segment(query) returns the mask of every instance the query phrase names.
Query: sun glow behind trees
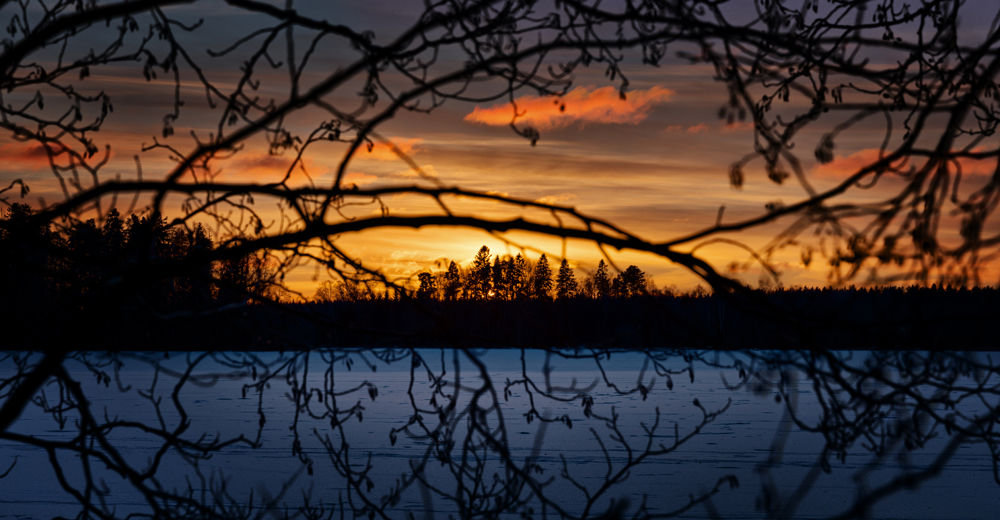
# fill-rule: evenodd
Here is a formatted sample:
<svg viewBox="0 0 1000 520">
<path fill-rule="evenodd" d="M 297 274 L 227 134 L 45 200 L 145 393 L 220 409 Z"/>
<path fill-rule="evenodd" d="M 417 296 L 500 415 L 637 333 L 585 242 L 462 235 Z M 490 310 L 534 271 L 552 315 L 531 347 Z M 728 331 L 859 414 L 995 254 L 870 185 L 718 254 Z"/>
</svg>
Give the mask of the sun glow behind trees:
<svg viewBox="0 0 1000 520">
<path fill-rule="evenodd" d="M 652 279 L 635 265 L 631 265 L 612 279 L 608 274 L 607 266 L 601 261 L 597 272 L 585 274 L 582 280 L 578 281 L 576 271 L 564 257 L 555 276 L 545 253 L 534 262 L 520 253 L 515 256 L 507 255 L 491 255 L 488 246 L 480 247 L 469 269 L 462 269 L 453 261 L 441 261 L 448 268 L 436 271 L 424 270 L 417 274 L 409 284 L 402 284 L 403 289 L 387 287 L 376 280 L 369 279 L 321 282 L 313 298 L 316 302 L 398 299 L 400 295 L 427 300 L 453 301 L 458 300 L 481 301 L 500 301 L 531 300 L 546 301 L 579 298 L 628 298 L 649 295 L 671 294 L 670 288 L 665 292 L 657 288 Z"/>
</svg>

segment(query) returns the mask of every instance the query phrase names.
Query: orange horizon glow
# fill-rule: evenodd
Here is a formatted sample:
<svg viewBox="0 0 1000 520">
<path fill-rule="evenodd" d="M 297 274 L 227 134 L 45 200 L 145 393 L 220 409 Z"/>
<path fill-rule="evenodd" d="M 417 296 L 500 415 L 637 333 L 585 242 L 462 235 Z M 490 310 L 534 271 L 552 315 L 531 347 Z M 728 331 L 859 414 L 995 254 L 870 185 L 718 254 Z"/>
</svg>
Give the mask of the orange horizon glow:
<svg viewBox="0 0 1000 520">
<path fill-rule="evenodd" d="M 443 185 L 568 207 L 612 223 L 651 242 L 664 241 L 713 226 L 720 206 L 725 206 L 724 222 L 743 221 L 765 213 L 768 202 L 799 202 L 805 195 L 793 181 L 777 186 L 761 171 L 749 174 L 741 191 L 732 190 L 728 178 L 729 166 L 754 150 L 753 123 L 718 119 L 718 107 L 726 102 L 725 90 L 711 88 L 713 71 L 679 66 L 657 70 L 655 76 L 640 72 L 632 76 L 633 89 L 622 99 L 616 86 L 602 82 L 601 74 L 582 70 L 576 79 L 580 85 L 560 97 L 527 95 L 515 98 L 517 114 L 511 102 L 480 106 L 453 101 L 430 114 L 401 113 L 378 130 L 383 137 L 358 147 L 344 171 L 342 186 L 364 188 L 395 183 L 409 185 L 431 177 Z M 161 138 L 160 117 L 150 118 L 156 92 L 137 90 L 147 83 L 137 80 L 123 85 L 94 75 L 84 85 L 106 91 L 115 98 L 116 110 L 103 130 L 92 136 L 102 158 L 106 145 L 113 145 L 112 158 L 100 173 L 100 182 L 137 177 L 136 156 L 140 158 L 144 179 L 161 179 L 178 165 L 167 148 L 144 149 L 155 139 L 182 153 L 197 149 L 192 133 L 204 138 L 215 128 L 214 112 L 202 104 L 196 84 L 183 84 L 188 109 L 176 123 L 176 134 Z M 516 254 L 518 250 L 492 235 L 469 229 L 383 229 L 336 238 L 352 256 L 396 279 L 413 277 L 422 269 L 439 270 L 436 263 L 446 257 L 466 266 L 484 243 L 496 254 Z M 25 200 L 37 208 L 65 198 L 57 178 L 50 170 L 46 152 L 40 145 L 13 141 L 9 136 L 0 138 L 1 171 L 10 179 L 21 178 L 32 188 Z M 236 154 L 209 163 L 219 182 L 279 183 L 288 173 L 298 151 L 290 148 L 280 155 L 270 155 L 266 136 L 256 135 Z M 297 187 L 311 179 L 319 187 L 330 186 L 349 145 L 333 140 L 309 146 L 286 182 Z M 878 149 L 841 150 L 828 165 L 811 162 L 813 142 L 802 136 L 799 151 L 808 178 L 822 184 L 846 178 L 878 158 Z M 603 253 L 594 244 L 571 242 L 564 252 L 560 239 L 520 234 L 515 242 L 534 260 L 544 251 L 551 260 L 567 257 L 576 263 L 580 275 L 595 268 Z M 704 282 L 682 267 L 643 252 L 609 252 L 621 269 L 634 264 L 653 276 L 658 285 L 691 288 Z M 825 286 L 829 266 L 817 261 L 806 267 L 794 251 L 774 258 L 786 285 Z M 491 201 L 472 204 L 457 197 L 448 201 L 455 213 L 491 219 L 509 219 L 527 215 L 520 206 Z M 727 266 L 748 260 L 745 250 L 719 247 L 697 252 L 720 272 L 756 284 L 760 269 L 756 266 L 732 274 Z M 393 215 L 435 214 L 440 210 L 427 199 L 384 198 Z M 294 289 L 310 296 L 319 282 L 311 266 L 292 271 L 285 280 Z M 777 234 L 776 227 L 750 229 L 734 237 L 753 247 L 761 247 Z M 266 198 L 258 197 L 252 208 L 269 226 L 281 222 L 282 212 Z M 995 161 L 959 160 L 959 167 L 978 181 L 995 170 Z M 513 120 L 517 126 L 533 126 L 543 133 L 536 147 L 507 128 Z M 860 128 L 851 136 L 864 145 L 881 142 L 882 131 Z M 302 110 L 294 121 L 296 132 L 313 128 L 314 114 Z M 378 215 L 378 205 L 346 208 L 350 218 Z M 183 214 L 180 195 L 163 208 L 168 217 Z M 842 200 L 871 200 L 873 192 L 851 191 Z M 132 197 L 122 197 L 117 203 L 124 213 Z M 541 221 L 549 216 L 530 213 L 529 217 Z M 105 211 L 111 199 L 101 200 Z M 84 190 L 92 180 L 83 178 Z"/>
</svg>

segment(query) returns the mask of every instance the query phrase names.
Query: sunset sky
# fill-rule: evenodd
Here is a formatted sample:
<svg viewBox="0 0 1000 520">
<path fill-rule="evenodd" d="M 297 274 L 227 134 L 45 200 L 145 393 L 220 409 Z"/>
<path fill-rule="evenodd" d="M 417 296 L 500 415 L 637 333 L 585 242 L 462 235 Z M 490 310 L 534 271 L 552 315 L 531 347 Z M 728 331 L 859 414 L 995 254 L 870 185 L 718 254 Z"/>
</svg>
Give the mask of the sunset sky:
<svg viewBox="0 0 1000 520">
<path fill-rule="evenodd" d="M 780 185 L 769 180 L 758 160 L 747 168 L 743 189 L 730 187 L 729 166 L 754 150 L 753 124 L 720 120 L 717 112 L 729 99 L 724 83 L 714 81 L 712 68 L 674 57 L 675 50 L 692 50 L 679 44 L 660 67 L 642 66 L 640 55 L 623 51 L 629 87 L 624 101 L 600 64 L 575 70 L 571 89 L 562 98 L 540 97 L 530 90 L 518 91 L 519 125 L 530 124 L 542 133 L 535 147 L 509 127 L 513 112 L 504 99 L 479 104 L 452 100 L 428 114 L 403 112 L 377 130 L 440 184 L 569 206 L 613 223 L 650 241 L 668 240 L 714 225 L 721 205 L 725 223 L 765 213 L 765 204 L 800 202 L 807 194 L 792 178 Z M 163 178 L 174 165 L 168 149 L 142 150 L 156 140 L 186 154 L 195 148 L 194 134 L 204 138 L 216 130 L 222 109 L 208 107 L 205 89 L 190 68 L 182 65 L 180 95 L 185 103 L 169 137 L 163 137 L 163 117 L 172 112 L 173 81 L 169 73 L 147 81 L 140 63 L 120 63 L 93 69 L 87 79 L 72 82 L 80 92 L 107 93 L 115 106 L 100 133 L 93 136 L 102 153 L 110 145 L 110 161 L 100 170 L 99 180 L 137 178 L 137 155 L 145 179 Z M 563 257 L 564 245 L 558 240 L 518 233 L 505 236 L 513 245 L 481 231 L 449 228 L 410 230 L 384 228 L 338 238 L 337 242 L 366 264 L 395 277 L 412 276 L 445 257 L 467 265 L 482 244 L 496 253 L 517 253 L 522 245 L 533 259 L 543 252 L 555 259 Z M 220 1 L 165 9 L 169 15 L 191 24 L 204 17 L 204 26 L 180 37 L 211 81 L 223 91 L 234 89 L 242 53 L 212 59 L 204 49 L 222 50 L 269 21 L 259 15 L 235 13 Z M 884 121 L 869 120 L 837 139 L 834 162 L 820 166 L 812 153 L 823 134 L 845 118 L 834 113 L 799 134 L 796 152 L 814 189 L 827 189 L 874 158 L 885 133 Z M 296 3 L 301 13 L 375 33 L 375 42 L 387 43 L 415 19 L 420 3 L 380 1 Z M 20 177 L 32 188 L 25 201 L 37 207 L 64 199 L 44 151 L 37 144 L 17 142 L 6 132 L 0 135 L 0 177 L 5 185 Z M 343 183 L 364 187 L 430 183 L 381 142 L 370 151 L 361 150 L 350 163 Z M 294 154 L 270 155 L 263 136 L 257 135 L 230 159 L 216 162 L 218 182 L 273 182 L 284 176 Z M 307 173 L 317 187 L 330 186 L 347 146 L 321 143 L 304 154 L 304 170 L 295 169 L 289 185 L 305 185 Z M 652 255 L 608 250 L 620 268 L 637 263 L 661 286 L 692 287 L 699 281 L 683 268 Z M 806 266 L 795 248 L 773 259 L 785 285 L 823 285 L 830 265 L 821 261 Z M 358 57 L 342 39 L 330 38 L 320 46 L 302 77 L 306 86 Z M 257 96 L 279 100 L 287 96 L 288 71 L 263 66 Z M 578 277 L 595 268 L 602 255 L 595 244 L 569 241 L 564 254 L 579 268 Z M 699 250 L 719 270 L 749 260 L 746 251 L 731 245 L 718 245 Z M 330 115 L 310 105 L 297 112 L 286 124 L 304 136 Z M 497 204 L 454 201 L 455 208 L 489 218 L 509 218 L 520 213 Z M 790 220 L 727 236 L 753 247 L 761 247 Z M 306 266 L 287 279 L 290 287 L 308 296 L 326 275 Z M 402 197 L 385 201 L 395 215 L 435 211 L 430 200 Z M 324 98 L 345 112 L 357 108 L 360 85 L 349 85 Z M 843 199 L 857 203 L 891 192 L 894 186 L 890 178 L 872 190 L 851 190 Z M 972 186 L 993 174 L 992 164 L 966 164 Z M 256 201 L 255 208 L 269 222 L 281 218 L 272 201 Z M 762 271 L 754 267 L 736 274 L 755 285 Z M 963 37 L 974 39 L 984 27 L 974 18 Z M 807 102 L 793 97 L 786 109 L 800 112 Z M 441 56 L 443 65 L 457 66 L 459 56 Z M 380 211 L 376 205 L 358 208 L 361 215 Z M 308 47 L 308 35 L 300 35 L 299 52 Z M 500 90 L 503 85 L 487 83 L 476 88 Z M 99 42 L 98 32 L 90 31 L 88 41 Z M 94 183 L 81 171 L 84 188 Z M 170 201 L 179 213 L 181 200 Z M 50 93 L 49 104 L 60 103 Z"/>
</svg>

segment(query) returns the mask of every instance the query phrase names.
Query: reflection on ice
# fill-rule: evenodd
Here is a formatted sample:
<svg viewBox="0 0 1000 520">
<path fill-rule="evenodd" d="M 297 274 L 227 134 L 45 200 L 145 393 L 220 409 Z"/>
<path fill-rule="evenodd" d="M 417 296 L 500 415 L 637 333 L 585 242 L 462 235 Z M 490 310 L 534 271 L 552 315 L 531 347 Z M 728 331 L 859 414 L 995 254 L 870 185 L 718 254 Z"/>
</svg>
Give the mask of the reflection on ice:
<svg viewBox="0 0 1000 520">
<path fill-rule="evenodd" d="M 284 353 L 77 353 L 62 359 L 18 417 L 0 434 L 0 484 L 0 510 L 12 517 L 124 517 L 134 513 L 157 517 L 250 518 L 265 512 L 278 517 L 461 518 L 488 517 L 587 518 L 599 516 L 717 518 L 982 518 L 1000 498 L 996 475 L 1000 440 L 995 432 L 1000 375 L 989 354 L 894 352 L 537 351 L 391 350 L 358 349 Z M 4 413 L 14 408 L 17 387 L 49 365 L 40 353 L 8 354 L 0 365 Z"/>
</svg>

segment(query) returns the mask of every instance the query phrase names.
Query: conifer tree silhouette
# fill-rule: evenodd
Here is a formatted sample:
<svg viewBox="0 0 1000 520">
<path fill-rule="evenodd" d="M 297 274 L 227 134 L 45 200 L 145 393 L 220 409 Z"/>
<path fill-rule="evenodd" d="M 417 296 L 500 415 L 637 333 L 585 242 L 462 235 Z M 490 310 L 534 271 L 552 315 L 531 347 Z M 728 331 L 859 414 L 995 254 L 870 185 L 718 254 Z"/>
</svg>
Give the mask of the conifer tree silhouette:
<svg viewBox="0 0 1000 520">
<path fill-rule="evenodd" d="M 539 300 L 547 300 L 551 298 L 550 293 L 553 285 L 551 268 L 548 262 L 546 255 L 542 254 L 536 264 L 532 276 L 532 298 Z"/>
<path fill-rule="evenodd" d="M 573 297 L 577 295 L 579 288 L 573 270 L 569 265 L 565 257 L 561 262 L 556 281 L 556 291 L 558 299 L 565 299 Z"/>
<path fill-rule="evenodd" d="M 505 294 L 504 296 L 507 301 L 511 301 L 517 299 L 518 295 L 518 288 L 521 276 L 516 271 L 516 263 L 515 258 L 508 255 L 506 255 L 504 260 L 503 271 L 503 285 L 505 289 Z"/>
<path fill-rule="evenodd" d="M 512 262 L 509 276 L 510 278 L 510 285 L 512 293 L 512 299 L 525 299 L 530 298 L 528 284 L 530 266 L 525 258 L 519 252 Z"/>
<path fill-rule="evenodd" d="M 436 291 L 434 275 L 428 272 L 422 272 L 418 274 L 419 286 L 417 292 L 417 297 L 421 299 L 429 299 L 433 297 Z"/>
<path fill-rule="evenodd" d="M 443 279 L 443 299 L 450 301 L 455 300 L 461 297 L 463 288 L 461 278 L 460 271 L 457 265 L 454 261 L 451 261 Z"/>
<path fill-rule="evenodd" d="M 646 281 L 646 274 L 634 265 L 630 265 L 615 278 L 613 286 L 616 298 L 629 298 L 638 296 L 645 293 Z"/>
<path fill-rule="evenodd" d="M 490 251 L 488 247 L 484 245 L 477 253 L 471 266 L 468 279 L 466 285 L 466 298 L 474 300 L 484 300 L 488 298 L 492 288 L 492 273 L 490 259 Z"/>
<path fill-rule="evenodd" d="M 594 289 L 596 298 L 603 299 L 611 296 L 611 280 L 608 273 L 608 268 L 603 259 L 600 259 L 597 270 L 593 278 Z"/>
<path fill-rule="evenodd" d="M 501 258 L 501 255 L 495 255 L 491 271 L 492 299 L 497 300 L 507 300 L 509 291 L 508 280 L 509 276 L 506 272 L 507 266 L 507 259 Z"/>
</svg>

